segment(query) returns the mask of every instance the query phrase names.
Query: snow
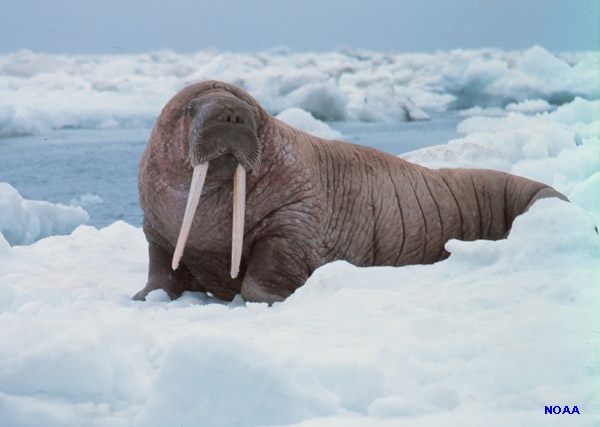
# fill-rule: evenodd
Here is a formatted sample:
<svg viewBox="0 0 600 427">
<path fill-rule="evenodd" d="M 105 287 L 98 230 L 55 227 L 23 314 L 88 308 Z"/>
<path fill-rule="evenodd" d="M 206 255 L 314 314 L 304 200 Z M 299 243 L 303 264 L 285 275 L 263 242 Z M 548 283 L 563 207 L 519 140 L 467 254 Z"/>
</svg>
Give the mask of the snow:
<svg viewBox="0 0 600 427">
<path fill-rule="evenodd" d="M 464 425 L 487 416 L 491 425 L 545 423 L 544 404 L 577 404 L 583 412 L 581 425 L 591 425 L 594 408 L 598 408 L 597 382 L 600 375 L 598 357 L 600 242 L 593 229 L 598 219 L 576 205 L 546 199 L 517 220 L 507 241 L 449 242 L 450 259 L 431 266 L 357 268 L 341 261 L 321 268 L 288 300 L 272 309 L 262 304 L 223 304 L 201 294 L 187 294 L 177 301 L 132 302 L 129 297 L 143 284 L 146 271 L 146 245 L 141 231 L 120 221 L 100 231 L 83 225 L 69 236 L 52 236 L 27 247 L 4 248 L 0 290 L 0 416 L 3 425 L 27 426 L 42 418 L 46 426 L 105 425 L 199 425 L 286 425 L 313 419 L 300 425 L 378 425 L 385 420 L 391 425 Z"/>
<path fill-rule="evenodd" d="M 170 302 L 163 291 L 153 291 L 145 303 L 130 299 L 144 285 L 147 272 L 147 247 L 142 230 L 119 220 L 102 230 L 85 225 L 85 212 L 79 207 L 103 202 L 99 195 L 78 193 L 69 207 L 25 200 L 9 184 L 0 184 L 0 420 L 2 426 L 228 426 L 422 426 L 507 425 L 592 426 L 600 424 L 600 211 L 600 102 L 590 83 L 589 57 L 584 54 L 551 55 L 537 46 L 525 52 L 440 52 L 433 55 L 400 55 L 354 52 L 303 55 L 277 51 L 260 56 L 208 53 L 181 55 L 165 52 L 134 57 L 62 57 L 21 52 L 0 57 L 0 91 L 19 91 L 10 107 L 19 112 L 0 125 L 4 134 L 68 125 L 106 123 L 112 101 L 116 127 L 152 112 L 181 83 L 220 72 L 233 81 L 236 72 L 285 119 L 308 127 L 324 125 L 308 101 L 319 94 L 311 86 L 321 84 L 336 114 L 345 110 L 344 120 L 354 120 L 360 110 L 379 120 L 399 119 L 357 101 L 373 88 L 370 97 L 395 106 L 405 94 L 420 108 L 448 108 L 458 100 L 471 110 L 458 127 L 463 137 L 444 144 L 407 153 L 402 157 L 431 167 L 454 166 L 490 167 L 545 181 L 566 194 L 572 202 L 544 199 L 516 219 L 507 240 L 446 243 L 451 257 L 433 265 L 359 268 L 342 261 L 322 266 L 293 296 L 273 307 L 240 301 L 224 302 L 202 293 L 188 293 Z M 544 406 L 577 406 L 581 415 L 545 415 Z M 80 95 L 57 105 L 58 115 L 44 105 L 58 93 Z M 142 92 L 158 104 L 145 110 L 143 103 L 119 117 Z M 102 105 L 90 82 L 111 94 Z M 44 223 L 47 237 L 31 232 L 36 222 Z M 41 102 L 29 108 L 26 101 L 36 90 Z M 286 104 L 291 98 L 304 101 L 301 107 Z M 342 71 L 341 64 L 353 64 L 352 73 Z M 559 102 L 555 99 L 567 89 L 569 96 Z M 132 64 L 138 64 L 139 73 L 130 73 Z"/>
</svg>

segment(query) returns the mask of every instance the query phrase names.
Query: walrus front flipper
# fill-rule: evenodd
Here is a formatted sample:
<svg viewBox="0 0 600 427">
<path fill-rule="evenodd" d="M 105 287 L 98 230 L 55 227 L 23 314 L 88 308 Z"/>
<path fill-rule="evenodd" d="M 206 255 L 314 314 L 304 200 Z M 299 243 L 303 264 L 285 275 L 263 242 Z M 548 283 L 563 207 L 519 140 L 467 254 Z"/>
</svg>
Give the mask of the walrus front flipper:
<svg viewBox="0 0 600 427">
<path fill-rule="evenodd" d="M 149 293 L 155 290 L 162 289 L 167 293 L 172 300 L 178 298 L 187 289 L 191 289 L 193 278 L 187 268 L 182 265 L 174 272 L 171 267 L 172 253 L 159 246 L 152 242 L 149 242 L 149 265 L 148 280 L 145 287 L 133 296 L 134 300 L 144 301 Z"/>
<path fill-rule="evenodd" d="M 304 255 L 297 245 L 293 245 L 289 240 L 279 237 L 273 237 L 259 241 L 253 248 L 249 264 L 244 277 L 241 292 L 243 299 L 250 302 L 266 302 L 270 305 L 284 300 L 307 281 L 310 272 L 304 261 Z"/>
</svg>

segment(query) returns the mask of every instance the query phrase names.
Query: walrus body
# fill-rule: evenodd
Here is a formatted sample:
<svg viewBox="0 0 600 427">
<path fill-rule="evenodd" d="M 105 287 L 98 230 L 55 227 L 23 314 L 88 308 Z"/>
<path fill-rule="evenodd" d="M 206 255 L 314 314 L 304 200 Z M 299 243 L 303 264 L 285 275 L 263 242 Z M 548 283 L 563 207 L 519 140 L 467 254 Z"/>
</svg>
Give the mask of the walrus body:
<svg viewBox="0 0 600 427">
<path fill-rule="evenodd" d="M 147 285 L 133 298 L 144 299 L 153 289 L 163 289 L 174 299 L 186 290 L 209 292 L 227 301 L 240 293 L 245 300 L 271 302 L 283 300 L 303 284 L 317 267 L 335 260 L 346 260 L 358 266 L 395 266 L 435 262 L 448 257 L 443 245 L 450 239 L 499 239 L 505 237 L 514 219 L 540 198 L 564 196 L 547 185 L 501 172 L 477 169 L 429 169 L 373 149 L 339 141 L 321 139 L 291 127 L 272 117 L 247 92 L 228 84 L 211 81 L 195 84 L 180 91 L 168 102 L 158 119 L 140 163 L 138 182 L 141 207 L 144 212 L 144 229 L 149 245 L 149 272 Z M 171 263 L 182 224 L 194 168 L 203 163 L 208 170 L 197 210 L 193 210 L 189 238 L 178 245 L 183 253 L 180 264 L 174 271 Z M 232 245 L 234 170 L 237 177 L 245 178 L 245 212 L 240 245 L 239 273 L 235 272 L 228 254 Z"/>
</svg>

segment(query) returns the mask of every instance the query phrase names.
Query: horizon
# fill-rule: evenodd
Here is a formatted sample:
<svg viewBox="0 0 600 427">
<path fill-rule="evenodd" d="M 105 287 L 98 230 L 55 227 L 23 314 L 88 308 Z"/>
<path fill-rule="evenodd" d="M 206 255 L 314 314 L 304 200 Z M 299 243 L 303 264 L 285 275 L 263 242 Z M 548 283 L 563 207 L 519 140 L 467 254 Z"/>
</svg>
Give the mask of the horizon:
<svg viewBox="0 0 600 427">
<path fill-rule="evenodd" d="M 523 50 L 537 45 L 554 52 L 600 51 L 600 3 L 596 0 L 575 0 L 571 2 L 556 0 L 531 0 L 524 2 L 503 2 L 460 0 L 438 4 L 433 0 L 425 0 L 421 2 L 380 0 L 367 3 L 351 0 L 342 3 L 324 0 L 307 0 L 300 5 L 289 1 L 257 0 L 250 6 L 243 0 L 224 0 L 217 2 L 182 0 L 175 5 L 158 0 L 104 1 L 101 8 L 90 2 L 26 0 L 21 2 L 0 2 L 0 53 L 5 54 L 26 49 L 38 53 L 63 54 L 131 54 L 165 50 L 183 53 L 211 50 L 239 53 L 251 53 L 285 49 L 295 52 L 328 52 L 346 48 L 359 50 L 410 53 L 426 53 L 456 49 L 474 50 L 479 49 Z"/>
</svg>

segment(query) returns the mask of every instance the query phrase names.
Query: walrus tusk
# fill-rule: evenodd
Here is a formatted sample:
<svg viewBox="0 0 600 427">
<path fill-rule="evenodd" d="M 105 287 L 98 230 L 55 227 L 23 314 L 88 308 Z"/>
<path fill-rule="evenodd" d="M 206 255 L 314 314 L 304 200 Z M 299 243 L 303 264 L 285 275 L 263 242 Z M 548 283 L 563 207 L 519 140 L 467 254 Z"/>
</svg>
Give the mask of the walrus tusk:
<svg viewBox="0 0 600 427">
<path fill-rule="evenodd" d="M 195 213 L 201 194 L 208 168 L 208 162 L 204 162 L 194 167 L 192 179 L 185 212 L 172 261 L 172 269 L 177 270 L 188 237 Z"/>
<path fill-rule="evenodd" d="M 244 227 L 246 187 L 246 172 L 244 168 L 241 164 L 238 164 L 234 177 L 233 200 L 233 215 L 232 240 L 231 277 L 235 279 L 239 272 L 243 243 Z"/>
</svg>

